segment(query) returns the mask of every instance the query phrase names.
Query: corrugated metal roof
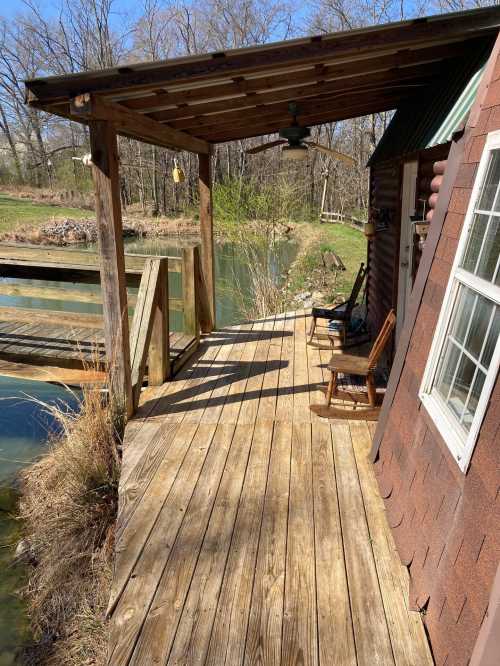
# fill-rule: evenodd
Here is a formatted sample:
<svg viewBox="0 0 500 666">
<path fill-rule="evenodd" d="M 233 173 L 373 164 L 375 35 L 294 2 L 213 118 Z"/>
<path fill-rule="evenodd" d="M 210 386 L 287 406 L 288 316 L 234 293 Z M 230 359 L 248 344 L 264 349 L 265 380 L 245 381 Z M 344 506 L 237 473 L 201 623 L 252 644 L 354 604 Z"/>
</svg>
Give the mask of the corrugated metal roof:
<svg viewBox="0 0 500 666">
<path fill-rule="evenodd" d="M 450 141 L 454 132 L 462 125 L 466 118 L 474 101 L 481 78 L 485 68 L 484 64 L 471 78 L 453 107 L 444 121 L 426 147 L 430 147 Z"/>
<path fill-rule="evenodd" d="M 437 135 L 442 139 L 445 134 L 445 122 L 449 119 L 452 126 L 452 110 L 463 111 L 462 121 L 470 109 L 466 107 L 467 99 L 476 95 L 472 85 L 474 77 L 484 66 L 490 54 L 493 43 L 492 41 L 487 48 L 472 52 L 460 60 L 452 71 L 446 71 L 421 100 L 419 104 L 411 103 L 403 105 L 397 110 L 367 165 L 412 153 L 438 143 L 435 139 Z M 442 142 L 449 140 L 446 136 Z M 451 132 L 457 127 L 456 123 Z M 459 105 L 461 98 L 463 103 Z"/>
</svg>

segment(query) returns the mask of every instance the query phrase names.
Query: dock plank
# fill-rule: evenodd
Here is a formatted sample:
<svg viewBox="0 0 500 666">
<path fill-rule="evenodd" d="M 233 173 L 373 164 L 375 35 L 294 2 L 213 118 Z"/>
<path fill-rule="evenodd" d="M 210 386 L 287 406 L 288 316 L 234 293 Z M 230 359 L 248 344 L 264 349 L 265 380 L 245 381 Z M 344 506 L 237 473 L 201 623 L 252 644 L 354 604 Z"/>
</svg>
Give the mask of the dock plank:
<svg viewBox="0 0 500 666">
<path fill-rule="evenodd" d="M 332 352 L 306 347 L 307 313 L 300 311 L 270 317 L 217 331 L 203 338 L 199 350 L 173 380 L 160 387 L 145 390 L 138 415 L 128 424 L 124 440 L 115 573 L 110 606 L 110 666 L 161 664 L 227 666 L 304 666 L 431 665 L 430 655 L 420 616 L 408 610 L 407 572 L 399 563 L 371 466 L 366 457 L 374 426 L 361 421 L 329 422 L 309 415 L 309 403 L 318 398 L 317 385 L 326 380 L 325 366 Z"/>
</svg>

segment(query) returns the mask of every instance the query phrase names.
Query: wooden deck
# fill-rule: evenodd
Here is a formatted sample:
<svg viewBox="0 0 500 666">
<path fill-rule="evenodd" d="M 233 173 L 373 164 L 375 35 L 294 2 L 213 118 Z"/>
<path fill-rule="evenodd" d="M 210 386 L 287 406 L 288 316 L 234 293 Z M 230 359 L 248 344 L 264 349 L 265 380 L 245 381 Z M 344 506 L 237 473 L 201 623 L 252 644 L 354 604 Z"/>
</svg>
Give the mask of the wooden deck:
<svg viewBox="0 0 500 666">
<path fill-rule="evenodd" d="M 105 348 L 102 328 L 93 328 L 47 323 L 31 323 L 15 321 L 2 321 L 0 316 L 0 376 L 7 376 L 38 381 L 50 381 L 71 384 L 93 383 L 105 380 L 105 374 L 97 370 L 105 361 Z M 192 346 L 196 341 L 194 336 L 181 333 L 171 333 L 169 349 L 172 368 L 174 373 L 179 370 Z M 68 319 L 78 318 L 77 312 L 68 313 Z"/>
<path fill-rule="evenodd" d="M 114 579 L 109 609 L 111 618 L 110 665 L 132 664 L 291 665 L 432 665 L 421 617 L 407 608 L 408 575 L 397 556 L 368 456 L 373 425 L 362 421 L 325 422 L 312 415 L 307 405 L 324 398 L 315 386 L 323 380 L 328 353 L 306 347 L 307 316 L 299 311 L 216 332 L 207 339 L 174 381 L 144 393 L 141 409 L 127 427 L 124 445 Z"/>
</svg>

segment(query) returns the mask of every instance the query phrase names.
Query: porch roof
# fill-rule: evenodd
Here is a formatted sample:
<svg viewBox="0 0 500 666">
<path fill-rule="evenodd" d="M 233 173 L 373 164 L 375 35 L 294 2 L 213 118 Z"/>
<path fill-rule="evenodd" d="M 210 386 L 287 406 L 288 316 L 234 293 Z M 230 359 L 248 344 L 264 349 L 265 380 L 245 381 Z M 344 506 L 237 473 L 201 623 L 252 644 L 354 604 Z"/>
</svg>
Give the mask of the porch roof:
<svg viewBox="0 0 500 666">
<path fill-rule="evenodd" d="M 413 100 L 420 104 L 436 81 L 470 54 L 489 47 L 500 28 L 500 7 L 489 7 L 464 12 L 428 17 L 356 30 L 315 36 L 255 47 L 125 66 L 70 75 L 32 79 L 26 82 L 28 104 L 79 122 L 94 120 L 112 120 L 122 135 L 172 148 L 208 153 L 209 144 L 269 134 L 290 123 L 288 104 L 292 100 L 300 103 L 300 123 L 311 126 L 396 108 Z"/>
</svg>

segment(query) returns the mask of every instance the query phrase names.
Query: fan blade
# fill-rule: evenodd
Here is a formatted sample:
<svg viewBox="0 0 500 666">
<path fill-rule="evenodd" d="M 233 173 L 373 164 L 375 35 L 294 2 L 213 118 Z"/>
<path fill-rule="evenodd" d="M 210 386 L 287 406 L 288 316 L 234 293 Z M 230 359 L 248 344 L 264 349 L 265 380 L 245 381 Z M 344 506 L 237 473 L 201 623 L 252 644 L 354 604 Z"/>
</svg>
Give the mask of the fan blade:
<svg viewBox="0 0 500 666">
<path fill-rule="evenodd" d="M 322 145 L 314 142 L 308 141 L 306 144 L 333 158 L 343 162 L 351 166 L 355 166 L 356 162 L 353 158 L 344 154 Z"/>
<path fill-rule="evenodd" d="M 283 144 L 286 144 L 288 141 L 280 139 L 265 143 L 260 145 L 246 150 L 245 153 L 250 155 L 258 153 Z"/>
</svg>

